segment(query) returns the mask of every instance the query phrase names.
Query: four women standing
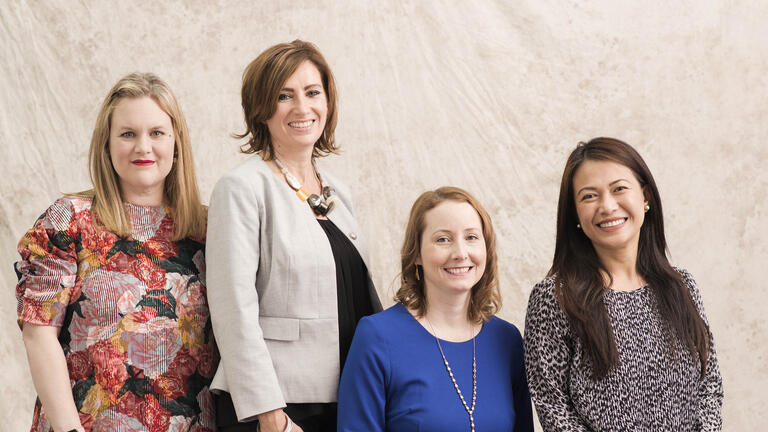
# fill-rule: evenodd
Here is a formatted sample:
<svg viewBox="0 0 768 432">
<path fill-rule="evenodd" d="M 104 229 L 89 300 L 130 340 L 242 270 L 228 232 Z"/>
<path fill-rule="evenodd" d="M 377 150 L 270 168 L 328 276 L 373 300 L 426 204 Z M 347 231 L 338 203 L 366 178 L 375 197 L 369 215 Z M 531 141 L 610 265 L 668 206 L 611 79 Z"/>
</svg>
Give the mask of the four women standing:
<svg viewBox="0 0 768 432">
<path fill-rule="evenodd" d="M 200 205 L 184 117 L 168 87 L 152 74 L 132 74 L 119 81 L 102 104 L 89 153 L 94 190 L 58 199 L 20 241 L 17 291 L 19 319 L 38 395 L 32 431 L 215 430 L 211 388 L 216 390 L 216 421 L 221 431 L 420 430 L 532 430 L 531 395 L 545 430 L 719 430 L 722 387 L 712 340 L 693 277 L 667 262 L 660 198 L 650 171 L 635 150 L 619 140 L 600 138 L 579 146 L 569 157 L 561 184 L 555 256 L 548 278 L 533 288 L 526 320 L 525 355 L 521 335 L 514 326 L 494 316 L 500 307 L 494 232 L 488 214 L 473 197 L 461 189 L 446 187 L 422 194 L 412 208 L 402 252 L 402 282 L 393 308 L 365 319 L 382 308 L 365 264 L 366 250 L 353 215 L 349 192 L 339 181 L 317 167 L 316 159 L 339 150 L 335 143 L 336 89 L 330 68 L 314 45 L 298 41 L 270 47 L 249 65 L 243 77 L 242 101 L 249 140 L 242 152 L 256 154 L 219 181 L 212 194 L 207 237 L 207 286 L 204 254 L 205 209 Z M 217 367 L 211 320 L 221 358 Z"/>
</svg>

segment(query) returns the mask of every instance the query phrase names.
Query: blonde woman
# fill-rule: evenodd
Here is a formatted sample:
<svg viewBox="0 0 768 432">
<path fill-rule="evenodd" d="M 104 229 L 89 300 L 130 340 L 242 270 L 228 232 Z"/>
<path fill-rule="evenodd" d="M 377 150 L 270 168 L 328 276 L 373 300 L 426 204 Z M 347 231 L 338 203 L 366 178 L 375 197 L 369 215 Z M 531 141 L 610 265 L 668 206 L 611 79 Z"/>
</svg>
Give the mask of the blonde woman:
<svg viewBox="0 0 768 432">
<path fill-rule="evenodd" d="M 204 241 L 206 214 L 199 198 L 187 128 L 183 113 L 167 84 L 154 75 L 134 73 L 123 78 L 111 89 L 100 109 L 92 137 L 89 156 L 92 190 L 59 198 L 45 211 L 18 244 L 21 260 L 16 265 L 19 281 L 15 292 L 18 300 L 18 322 L 22 330 L 31 373 L 38 394 L 31 431 L 211 431 L 215 427 L 209 386 L 216 366 L 204 281 Z"/>
</svg>

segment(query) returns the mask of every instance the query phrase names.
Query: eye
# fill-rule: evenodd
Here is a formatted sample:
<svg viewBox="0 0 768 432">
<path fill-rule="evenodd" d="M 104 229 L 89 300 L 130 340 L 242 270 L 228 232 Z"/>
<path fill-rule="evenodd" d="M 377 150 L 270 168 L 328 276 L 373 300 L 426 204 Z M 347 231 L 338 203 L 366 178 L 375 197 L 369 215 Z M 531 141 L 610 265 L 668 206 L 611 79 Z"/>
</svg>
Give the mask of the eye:
<svg viewBox="0 0 768 432">
<path fill-rule="evenodd" d="M 624 186 L 617 186 L 614 190 L 614 192 L 619 192 L 628 189 L 628 187 Z"/>
<path fill-rule="evenodd" d="M 159 136 L 165 135 L 166 134 L 162 131 L 160 130 L 157 130 L 153 131 L 149 134 L 152 136 L 158 137 Z"/>
<path fill-rule="evenodd" d="M 470 234 L 467 236 L 467 240 L 473 241 L 474 240 L 478 240 L 481 238 L 476 234 Z"/>
<path fill-rule="evenodd" d="M 129 138 L 134 137 L 136 133 L 129 131 L 125 132 L 124 131 L 121 135 L 120 133 L 120 137 Z"/>
<path fill-rule="evenodd" d="M 315 97 L 321 94 L 321 91 L 315 89 L 307 92 L 307 96 L 310 97 Z"/>
<path fill-rule="evenodd" d="M 596 198 L 596 194 L 590 193 L 586 193 L 582 195 L 580 200 L 583 201 L 584 201 Z"/>
<path fill-rule="evenodd" d="M 438 243 L 447 243 L 449 240 L 449 238 L 445 236 L 444 236 L 437 238 L 435 241 Z"/>
<path fill-rule="evenodd" d="M 278 101 L 285 101 L 290 99 L 291 97 L 291 95 L 286 93 L 280 93 L 278 97 Z"/>
</svg>

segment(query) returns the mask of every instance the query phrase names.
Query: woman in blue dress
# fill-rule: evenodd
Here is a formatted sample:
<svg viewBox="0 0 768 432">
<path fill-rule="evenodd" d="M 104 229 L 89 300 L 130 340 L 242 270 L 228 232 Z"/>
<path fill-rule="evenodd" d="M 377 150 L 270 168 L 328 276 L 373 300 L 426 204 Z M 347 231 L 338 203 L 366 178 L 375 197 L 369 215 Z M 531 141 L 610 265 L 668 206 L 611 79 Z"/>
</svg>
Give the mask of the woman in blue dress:
<svg viewBox="0 0 768 432">
<path fill-rule="evenodd" d="M 524 368 L 522 337 L 515 326 L 494 316 L 501 306 L 494 235 L 490 217 L 477 200 L 465 191 L 451 186 L 423 193 L 415 202 L 411 211 L 401 254 L 402 274 L 401 286 L 396 295 L 396 304 L 385 311 L 362 319 L 358 325 L 342 375 L 339 393 L 338 431 L 533 431 L 531 403 Z"/>
</svg>

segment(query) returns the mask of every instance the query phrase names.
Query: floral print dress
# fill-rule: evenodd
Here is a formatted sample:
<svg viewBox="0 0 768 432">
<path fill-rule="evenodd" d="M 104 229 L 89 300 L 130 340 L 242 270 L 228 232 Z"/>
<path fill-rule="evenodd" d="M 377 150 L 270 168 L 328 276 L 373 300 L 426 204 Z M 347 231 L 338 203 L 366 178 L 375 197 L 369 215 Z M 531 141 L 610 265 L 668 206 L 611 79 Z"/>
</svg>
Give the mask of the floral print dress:
<svg viewBox="0 0 768 432">
<path fill-rule="evenodd" d="M 61 327 L 59 339 L 66 357 L 75 404 L 86 431 L 211 431 L 215 429 L 213 405 L 209 388 L 215 369 L 215 351 L 204 282 L 204 241 L 194 239 L 172 240 L 174 224 L 163 207 L 148 207 L 124 204 L 134 234 L 124 239 L 92 223 L 91 198 L 67 196 L 59 199 L 41 216 L 21 240 L 18 247 L 22 260 L 15 264 L 19 281 L 16 289 L 18 322 Z M 52 430 L 38 398 L 30 431 L 39 432 Z"/>
</svg>

